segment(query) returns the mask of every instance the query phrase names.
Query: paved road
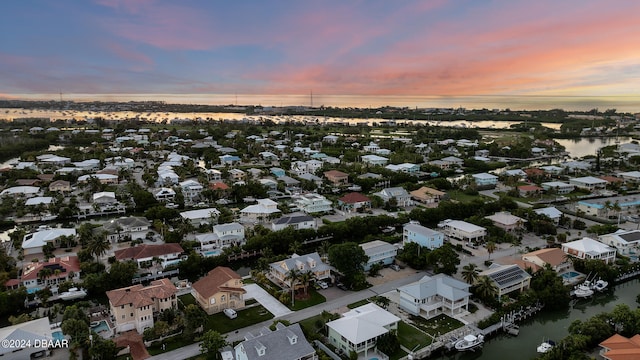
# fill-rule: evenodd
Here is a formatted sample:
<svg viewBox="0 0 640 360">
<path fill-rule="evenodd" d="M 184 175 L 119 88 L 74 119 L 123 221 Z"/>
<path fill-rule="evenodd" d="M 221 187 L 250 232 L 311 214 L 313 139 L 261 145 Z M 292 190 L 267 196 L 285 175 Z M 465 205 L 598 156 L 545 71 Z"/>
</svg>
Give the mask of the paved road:
<svg viewBox="0 0 640 360">
<path fill-rule="evenodd" d="M 344 296 L 298 311 L 244 328 L 237 331 L 226 334 L 228 342 L 232 342 L 242 340 L 247 332 L 254 332 L 265 326 L 269 326 L 277 319 L 282 319 L 294 323 L 322 313 L 324 311 L 330 311 L 367 298 L 394 290 L 399 287 L 416 281 L 427 274 L 422 271 L 417 271 L 411 275 L 357 292 L 345 292 Z M 149 360 L 165 360 L 184 359 L 196 356 L 200 354 L 199 342 L 168 352 L 150 357 Z"/>
</svg>

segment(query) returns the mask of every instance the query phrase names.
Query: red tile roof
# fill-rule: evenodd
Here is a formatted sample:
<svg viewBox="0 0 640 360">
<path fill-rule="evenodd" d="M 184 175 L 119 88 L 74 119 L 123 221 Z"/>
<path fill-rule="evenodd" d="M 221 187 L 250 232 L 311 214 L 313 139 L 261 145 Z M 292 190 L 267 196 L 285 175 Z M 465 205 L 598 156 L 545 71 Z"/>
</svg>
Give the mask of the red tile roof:
<svg viewBox="0 0 640 360">
<path fill-rule="evenodd" d="M 174 253 L 182 253 L 184 250 L 178 243 L 168 243 L 167 244 L 151 245 L 144 244 L 137 246 L 115 251 L 115 256 L 117 260 L 124 260 L 131 259 L 135 260 L 147 258 L 151 258 Z"/>
<path fill-rule="evenodd" d="M 21 279 L 23 281 L 37 279 L 38 274 L 43 268 L 48 267 L 55 271 L 56 268 L 61 270 L 60 274 L 56 276 L 54 272 L 48 279 L 66 278 L 70 272 L 76 273 L 80 272 L 80 263 L 77 256 L 66 256 L 64 257 L 57 257 L 49 259 L 47 262 L 27 263 L 23 268 Z"/>
<path fill-rule="evenodd" d="M 328 171 L 323 174 L 327 177 L 336 177 L 334 178 L 346 177 L 349 175 L 347 174 L 337 170 L 330 170 Z"/>
<path fill-rule="evenodd" d="M 244 293 L 246 291 L 241 288 L 231 288 L 223 286 L 227 281 L 234 279 L 242 279 L 239 275 L 231 269 L 227 267 L 219 266 L 210 271 L 207 275 L 196 282 L 191 287 L 204 298 L 208 298 L 221 291 L 239 291 Z"/>
<path fill-rule="evenodd" d="M 143 285 L 139 284 L 124 288 L 108 291 L 106 293 L 110 303 L 115 307 L 128 304 L 132 304 L 136 308 L 148 305 L 153 305 L 154 303 L 153 299 L 166 299 L 176 294 L 177 288 L 167 279 L 159 279 L 151 282 L 149 286 L 144 287 Z"/>
<path fill-rule="evenodd" d="M 223 182 L 214 182 L 216 183 L 211 183 L 209 184 L 209 188 L 212 190 L 228 190 L 229 188 L 229 186 Z"/>
<path fill-rule="evenodd" d="M 614 360 L 634 360 L 640 358 L 640 335 L 635 335 L 631 338 L 627 338 L 618 334 L 614 334 L 614 335 L 600 343 L 600 346 L 608 350 L 602 354 L 603 358 Z"/>
<path fill-rule="evenodd" d="M 361 202 L 367 202 L 371 201 L 368 197 L 360 193 L 354 192 L 352 193 L 346 194 L 346 195 L 338 199 L 340 201 L 344 203 L 353 204 Z"/>
<path fill-rule="evenodd" d="M 526 192 L 535 191 L 541 191 L 544 189 L 535 185 L 523 185 L 518 187 L 518 189 L 521 191 L 528 191 Z"/>
</svg>

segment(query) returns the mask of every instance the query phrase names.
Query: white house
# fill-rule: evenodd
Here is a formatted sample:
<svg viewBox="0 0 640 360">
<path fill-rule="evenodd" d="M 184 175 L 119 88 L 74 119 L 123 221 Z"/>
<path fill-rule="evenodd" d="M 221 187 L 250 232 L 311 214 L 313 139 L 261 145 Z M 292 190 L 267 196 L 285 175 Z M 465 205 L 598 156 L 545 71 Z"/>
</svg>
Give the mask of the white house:
<svg viewBox="0 0 640 360">
<path fill-rule="evenodd" d="M 554 223 L 558 224 L 563 213 L 561 211 L 554 207 L 548 207 L 544 208 L 541 208 L 532 210 L 537 214 L 540 215 L 544 215 L 550 218 Z"/>
<path fill-rule="evenodd" d="M 272 217 L 282 212 L 277 208 L 278 203 L 270 199 L 258 199 L 257 204 L 251 205 L 246 207 L 240 211 L 241 215 L 241 222 L 250 223 L 264 223 Z"/>
<path fill-rule="evenodd" d="M 427 318 L 433 317 L 439 314 L 446 314 L 453 317 L 454 316 L 468 310 L 469 298 L 471 294 L 469 291 L 470 285 L 444 274 L 438 274 L 432 277 L 426 276 L 417 282 L 403 286 L 397 289 L 400 295 L 400 300 L 399 304 L 400 308 L 411 314 L 418 316 L 423 315 Z"/>
<path fill-rule="evenodd" d="M 389 202 L 391 199 L 395 199 L 397 206 L 404 207 L 413 205 L 413 201 L 410 194 L 402 187 L 394 187 L 390 188 L 386 188 L 374 194 L 382 198 L 385 202 Z"/>
<path fill-rule="evenodd" d="M 104 224 L 102 228 L 107 234 L 107 239 L 111 242 L 118 242 L 126 239 L 133 240 L 144 239 L 150 230 L 151 222 L 144 217 L 124 217 L 112 220 Z"/>
<path fill-rule="evenodd" d="M 243 225 L 234 222 L 223 224 L 213 226 L 213 231 L 209 233 L 199 234 L 195 236 L 196 241 L 200 244 L 201 252 L 204 252 L 214 250 L 219 250 L 231 246 L 243 244 L 245 239 L 245 229 Z"/>
<path fill-rule="evenodd" d="M 24 255 L 39 254 L 43 252 L 43 248 L 47 243 L 51 243 L 55 245 L 59 245 L 59 239 L 63 236 L 70 237 L 75 237 L 77 231 L 73 228 L 69 229 L 65 228 L 47 228 L 28 234 L 23 237 L 22 247 Z"/>
<path fill-rule="evenodd" d="M 294 324 L 287 326 L 278 322 L 274 331 L 264 327 L 257 332 L 245 334 L 244 341 L 236 345 L 233 352 L 229 350 L 221 352 L 223 360 L 317 360 L 318 358 L 314 348 L 310 344 L 305 337 L 299 324 Z"/>
<path fill-rule="evenodd" d="M 176 192 L 171 188 L 162 187 L 153 193 L 154 197 L 157 201 L 171 202 L 175 200 Z"/>
<path fill-rule="evenodd" d="M 474 242 L 482 241 L 487 233 L 486 228 L 469 223 L 464 221 L 447 219 L 437 225 L 442 229 L 445 234 L 450 237 L 463 241 Z"/>
<path fill-rule="evenodd" d="M 217 220 L 221 213 L 215 208 L 207 208 L 205 209 L 199 209 L 182 212 L 181 211 L 180 215 L 185 221 L 189 221 L 195 226 L 217 223 Z"/>
<path fill-rule="evenodd" d="M 308 214 L 317 213 L 328 212 L 332 210 L 332 202 L 325 197 L 321 195 L 314 193 L 308 193 L 295 196 L 293 198 L 296 205 L 300 210 Z"/>
<path fill-rule="evenodd" d="M 179 183 L 179 185 L 186 201 L 192 202 L 199 197 L 203 190 L 203 186 L 197 181 L 192 179 L 190 179 Z"/>
<path fill-rule="evenodd" d="M 591 176 L 585 176 L 587 177 L 573 178 L 569 179 L 569 183 L 575 186 L 575 187 L 591 191 L 605 189 L 608 181 L 598 178 Z"/>
<path fill-rule="evenodd" d="M 296 230 L 303 229 L 317 229 L 317 223 L 315 218 L 307 215 L 294 215 L 290 216 L 284 216 L 274 220 L 271 227 L 273 231 L 278 231 L 286 228 L 291 227 Z"/>
<path fill-rule="evenodd" d="M 551 182 L 545 182 L 541 184 L 542 188 L 546 191 L 552 190 L 556 192 L 558 194 L 567 194 L 571 192 L 575 189 L 575 185 L 566 183 L 564 182 L 557 181 L 553 181 Z"/>
<path fill-rule="evenodd" d="M 562 250 L 568 255 L 581 259 L 596 259 L 601 260 L 608 264 L 615 262 L 616 249 L 590 238 L 585 237 L 581 239 L 562 244 Z"/>
<path fill-rule="evenodd" d="M 368 164 L 374 166 L 384 166 L 388 163 L 389 159 L 386 158 L 381 156 L 375 155 L 365 155 L 361 157 L 361 161 L 366 164 Z"/>
<path fill-rule="evenodd" d="M 374 303 L 370 303 L 351 310 L 343 314 L 341 318 L 327 323 L 329 343 L 338 349 L 340 349 L 348 354 L 353 351 L 359 354 L 364 353 L 366 360 L 370 350 L 374 348 L 379 337 L 389 332 L 397 329 L 400 318 L 381 308 Z"/>
<path fill-rule="evenodd" d="M 598 237 L 599 242 L 610 246 L 616 248 L 618 254 L 625 256 L 636 256 L 636 260 L 640 253 L 640 230 L 622 230 L 622 229 L 613 233 L 601 235 Z"/>
</svg>

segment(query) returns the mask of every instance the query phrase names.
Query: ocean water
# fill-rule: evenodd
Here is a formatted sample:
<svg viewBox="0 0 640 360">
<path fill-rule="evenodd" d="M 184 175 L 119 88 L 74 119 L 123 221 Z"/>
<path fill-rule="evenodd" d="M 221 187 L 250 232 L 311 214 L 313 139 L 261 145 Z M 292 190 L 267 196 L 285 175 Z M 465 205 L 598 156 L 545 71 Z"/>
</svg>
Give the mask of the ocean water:
<svg viewBox="0 0 640 360">
<path fill-rule="evenodd" d="M 292 95 L 254 94 L 62 94 L 63 100 L 80 101 L 164 101 L 168 103 L 223 105 L 300 106 L 318 106 L 374 108 L 384 106 L 430 108 L 502 109 L 521 110 L 541 110 L 560 109 L 578 111 L 586 111 L 597 108 L 601 111 L 609 109 L 615 109 L 619 112 L 628 112 L 633 113 L 640 112 L 640 95 L 628 96 L 548 96 L 496 95 L 472 96 L 414 96 L 392 95 L 337 95 L 313 94 L 312 93 Z M 30 100 L 60 100 L 60 94 L 13 94 L 10 98 Z"/>
</svg>

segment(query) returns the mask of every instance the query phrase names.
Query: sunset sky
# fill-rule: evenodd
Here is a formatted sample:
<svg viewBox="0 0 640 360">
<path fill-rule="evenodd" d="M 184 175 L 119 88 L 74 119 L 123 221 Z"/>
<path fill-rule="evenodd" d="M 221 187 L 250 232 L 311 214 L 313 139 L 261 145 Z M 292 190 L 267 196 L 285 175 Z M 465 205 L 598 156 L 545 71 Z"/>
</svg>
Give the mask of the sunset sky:
<svg viewBox="0 0 640 360">
<path fill-rule="evenodd" d="M 473 0 L 396 1 L 300 0 L 221 1 L 101 0 L 32 0 L 3 2 L 0 16 L 0 97 L 14 97 L 18 94 L 55 94 L 59 92 L 85 94 L 124 93 L 188 94 L 197 93 L 224 94 L 304 94 L 308 93 L 378 95 L 441 95 L 445 96 L 502 95 L 640 96 L 640 1 L 530 0 L 481 1 Z"/>
</svg>

